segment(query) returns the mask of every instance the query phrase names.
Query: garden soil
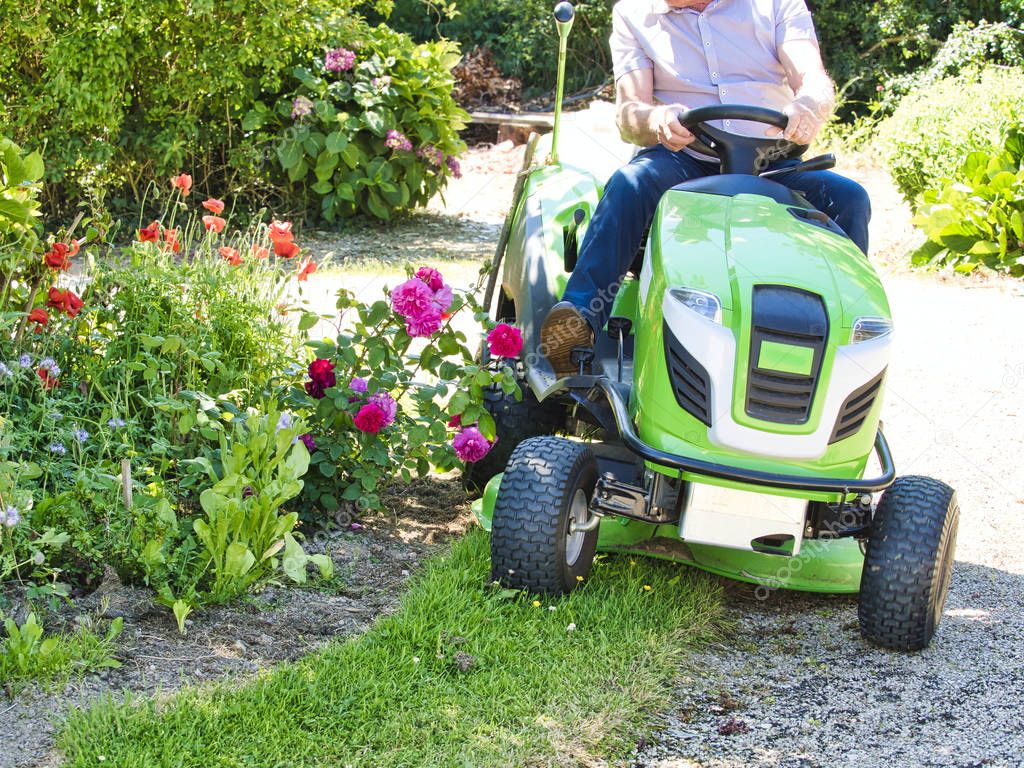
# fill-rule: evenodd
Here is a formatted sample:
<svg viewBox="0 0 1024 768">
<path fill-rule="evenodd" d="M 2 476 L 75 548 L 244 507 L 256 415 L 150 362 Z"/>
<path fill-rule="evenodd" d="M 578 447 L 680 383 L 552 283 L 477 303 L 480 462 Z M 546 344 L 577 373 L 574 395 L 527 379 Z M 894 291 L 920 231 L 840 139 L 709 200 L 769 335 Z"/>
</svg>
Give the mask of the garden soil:
<svg viewBox="0 0 1024 768">
<path fill-rule="evenodd" d="M 1024 739 L 1024 541 L 1024 364 L 1024 285 L 1007 279 L 910 272 L 904 265 L 906 251 L 916 243 L 909 213 L 885 174 L 867 161 L 847 164 L 841 169 L 868 187 L 874 206 L 872 255 L 888 287 L 897 328 L 897 354 L 891 366 L 884 422 L 900 474 L 931 474 L 957 487 L 962 511 L 956 563 L 946 614 L 930 649 L 913 655 L 874 650 L 858 637 L 855 599 L 779 592 L 759 601 L 749 587 L 726 581 L 725 602 L 736 631 L 682 666 L 671 709 L 659 716 L 657 730 L 626 762 L 634 768 L 739 768 L 743 766 L 1020 766 Z M 108 694 L 169 692 L 187 682 L 244 678 L 261 668 L 308 653 L 332 639 L 359 634 L 376 616 L 393 609 L 407 578 L 428 555 L 468 524 L 468 505 L 455 478 L 421 481 L 387 497 L 387 513 L 363 520 L 355 531 L 344 518 L 331 534 L 311 535 L 316 550 L 330 552 L 340 576 L 329 590 L 271 586 L 244 601 L 195 614 L 183 639 L 166 611 L 153 612 L 145 598 L 110 583 L 108 598 L 85 603 L 95 613 L 123 603 L 130 614 L 117 650 L 122 667 L 72 683 L 60 692 L 31 691 L 12 700 L 0 697 L 0 768 L 60 764 L 52 745 L 54 723 L 62 711 Z M 307 233 L 304 240 L 327 266 L 307 285 L 305 297 L 329 313 L 333 291 L 343 286 L 368 299 L 404 278 L 405 266 L 437 265 L 449 281 L 467 288 L 478 281 L 480 265 L 492 255 L 523 152 L 508 144 L 471 150 L 463 163 L 464 175 L 426 210 L 386 226 L 358 225 L 340 233 Z"/>
</svg>

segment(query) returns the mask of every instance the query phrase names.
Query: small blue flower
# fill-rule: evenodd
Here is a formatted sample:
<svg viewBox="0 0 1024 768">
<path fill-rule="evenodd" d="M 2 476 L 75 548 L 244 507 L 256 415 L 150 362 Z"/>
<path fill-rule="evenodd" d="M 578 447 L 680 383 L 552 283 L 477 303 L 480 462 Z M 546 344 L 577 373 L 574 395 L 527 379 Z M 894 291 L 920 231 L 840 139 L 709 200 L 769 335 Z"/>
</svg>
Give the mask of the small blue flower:
<svg viewBox="0 0 1024 768">
<path fill-rule="evenodd" d="M 66 448 L 62 443 L 58 442 L 52 442 L 48 447 L 49 451 L 55 455 L 64 456 L 66 453 Z"/>
<path fill-rule="evenodd" d="M 6 527 L 13 528 L 20 522 L 21 518 L 20 512 L 15 506 L 8 505 L 5 511 L 0 516 L 0 523 L 3 523 Z"/>
<path fill-rule="evenodd" d="M 126 426 L 126 422 L 122 419 L 117 417 L 113 417 L 107 421 L 108 426 L 114 429 L 122 428 Z"/>
<path fill-rule="evenodd" d="M 59 421 L 63 419 L 63 415 L 62 413 L 54 411 L 47 414 L 49 418 L 55 421 Z"/>
<path fill-rule="evenodd" d="M 13 373 L 9 367 L 4 363 L 0 362 L 0 375 L 7 377 L 13 376 Z"/>
<path fill-rule="evenodd" d="M 89 439 L 89 434 L 85 429 L 77 428 L 72 431 L 72 434 L 76 440 L 80 443 L 84 443 Z"/>
<path fill-rule="evenodd" d="M 291 427 L 293 423 L 293 416 L 288 412 L 286 411 L 281 413 L 276 427 L 275 434 L 283 429 L 287 429 Z"/>
<path fill-rule="evenodd" d="M 25 368 L 31 367 L 32 363 L 32 357 L 28 354 L 24 354 L 20 356 L 18 363 L 19 363 L 20 367 Z"/>
</svg>

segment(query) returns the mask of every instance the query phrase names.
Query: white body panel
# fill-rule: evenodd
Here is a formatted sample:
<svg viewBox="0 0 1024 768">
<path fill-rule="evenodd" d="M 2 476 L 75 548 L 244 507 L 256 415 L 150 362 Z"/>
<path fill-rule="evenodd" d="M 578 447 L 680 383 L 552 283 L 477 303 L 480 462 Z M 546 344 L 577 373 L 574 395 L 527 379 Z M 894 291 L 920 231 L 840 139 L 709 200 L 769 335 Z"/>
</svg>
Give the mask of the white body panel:
<svg viewBox="0 0 1024 768">
<path fill-rule="evenodd" d="M 801 499 L 751 492 L 710 485 L 693 483 L 689 487 L 689 496 L 680 525 L 680 535 L 683 541 L 752 551 L 751 541 L 766 536 L 791 535 L 794 539 L 792 555 L 799 555 L 808 501 Z"/>
<path fill-rule="evenodd" d="M 713 425 L 708 432 L 710 442 L 716 446 L 772 458 L 804 460 L 815 460 L 824 455 L 841 407 L 851 393 L 881 373 L 889 362 L 892 338 L 891 334 L 868 341 L 838 347 L 832 371 L 823 373 L 829 383 L 820 424 L 815 432 L 802 435 L 789 435 L 763 431 L 739 424 L 733 419 L 731 394 L 733 390 L 736 355 L 736 342 L 732 331 L 690 310 L 666 294 L 662 302 L 665 321 L 679 340 L 707 371 L 710 380 L 709 405 Z"/>
</svg>

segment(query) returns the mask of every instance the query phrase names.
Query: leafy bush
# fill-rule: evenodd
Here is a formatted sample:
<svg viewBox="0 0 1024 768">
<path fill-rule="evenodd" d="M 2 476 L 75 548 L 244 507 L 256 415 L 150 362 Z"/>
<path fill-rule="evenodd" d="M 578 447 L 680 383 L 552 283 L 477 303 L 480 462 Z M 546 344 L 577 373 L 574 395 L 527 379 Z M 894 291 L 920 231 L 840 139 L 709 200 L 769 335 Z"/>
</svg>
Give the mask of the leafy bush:
<svg viewBox="0 0 1024 768">
<path fill-rule="evenodd" d="M 322 208 L 318 205 L 330 192 L 313 192 L 315 162 L 306 168 L 310 181 L 289 162 L 291 184 L 277 163 L 285 150 L 274 148 L 297 138 L 294 134 L 272 137 L 243 128 L 243 118 L 260 103 L 274 107 L 281 98 L 309 97 L 310 86 L 296 81 L 295 69 L 341 45 L 356 51 L 360 61 L 355 80 L 391 76 L 394 85 L 381 94 L 333 92 L 314 96 L 338 111 L 348 110 L 358 117 L 368 107 L 379 106 L 387 127 L 381 132 L 377 123 L 355 142 L 366 156 L 348 167 L 363 169 L 356 179 L 380 185 L 381 198 L 412 206 L 444 182 L 445 173 L 421 172 L 419 178 L 403 179 L 413 162 L 369 164 L 379 155 L 389 127 L 454 154 L 461 148 L 455 135 L 460 117 L 444 88 L 449 87 L 453 48 L 449 43 L 422 49 L 386 30 L 371 30 L 355 9 L 367 5 L 386 12 L 389 1 L 333 0 L 232 0 L 189 4 L 187 11 L 178 0 L 131 0 L 85 5 L 67 0 L 32 6 L 13 0 L 0 0 L 0 93 L 0 131 L 33 148 L 46 147 L 48 162 L 45 208 L 51 217 L 66 215 L 84 199 L 97 210 L 134 211 L 146 197 L 147 188 L 180 168 L 190 169 L 202 191 L 225 190 L 255 209 L 265 202 L 280 210 L 322 212 L 340 216 L 358 208 L 373 214 L 363 185 Z M 319 140 L 305 136 L 299 141 L 315 161 L 324 149 L 325 136 L 343 124 L 335 124 Z M 349 138 L 360 129 L 351 125 L 344 127 Z"/>
<path fill-rule="evenodd" d="M 297 66 L 292 73 L 299 83 L 272 107 L 259 101 L 242 122 L 245 130 L 258 130 L 257 140 L 273 146 L 276 159 L 287 176 L 295 200 L 309 200 L 318 215 L 329 221 L 362 213 L 387 221 L 392 212 L 425 204 L 450 176 L 460 174 L 456 155 L 466 147 L 457 134 L 469 116 L 453 102 L 451 71 L 460 58 L 454 45 L 445 41 L 416 46 L 407 35 L 396 34 L 382 25 L 366 32 L 354 51 L 334 48 L 316 62 L 315 71 Z"/>
<path fill-rule="evenodd" d="M 876 137 L 883 156 L 899 189 L 910 203 L 916 206 L 921 193 L 942 178 L 952 177 L 970 153 L 979 151 L 995 155 L 1000 135 L 1013 126 L 1024 125 L 1024 69 L 992 67 L 941 80 L 931 86 L 909 94 L 891 117 L 882 122 Z"/>
<path fill-rule="evenodd" d="M 37 221 L 40 215 L 38 198 L 41 191 L 41 181 L 44 171 L 43 159 L 38 152 L 28 153 L 0 134 L 0 296 L 6 288 L 8 275 L 12 273 L 14 254 L 20 250 L 32 250 L 36 247 Z"/>
<path fill-rule="evenodd" d="M 922 206 L 913 220 L 927 235 L 929 241 L 913 255 L 913 263 L 920 265 L 951 264 L 959 272 L 970 272 L 980 264 L 1018 276 L 1024 275 L 1024 138 L 1024 131 L 1014 128 L 1009 131 L 1000 153 L 992 156 L 985 152 L 971 152 L 952 178 L 942 179 L 938 187 L 924 192 Z"/>
</svg>

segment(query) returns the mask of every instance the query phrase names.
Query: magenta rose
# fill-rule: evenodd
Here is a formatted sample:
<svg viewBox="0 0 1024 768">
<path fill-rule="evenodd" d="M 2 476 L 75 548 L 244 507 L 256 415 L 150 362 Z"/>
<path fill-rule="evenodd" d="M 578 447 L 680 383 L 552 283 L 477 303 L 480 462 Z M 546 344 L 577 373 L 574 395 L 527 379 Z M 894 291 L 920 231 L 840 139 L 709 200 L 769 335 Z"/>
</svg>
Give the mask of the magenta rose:
<svg viewBox="0 0 1024 768">
<path fill-rule="evenodd" d="M 362 406 L 354 418 L 354 424 L 361 431 L 372 434 L 376 434 L 387 425 L 387 414 L 380 406 L 372 403 L 368 403 Z"/>
<path fill-rule="evenodd" d="M 381 409 L 385 416 L 385 420 L 384 427 L 390 426 L 395 420 L 397 413 L 397 403 L 387 392 L 381 391 L 369 397 L 367 401 L 369 405 L 374 405 Z"/>
<path fill-rule="evenodd" d="M 486 439 L 476 426 L 463 428 L 453 439 L 452 445 L 458 457 L 464 462 L 476 462 L 485 457 L 492 447 L 492 443 Z"/>
<path fill-rule="evenodd" d="M 433 291 L 440 291 L 445 285 L 442 275 L 437 269 L 429 267 L 420 267 L 415 274 L 415 277 L 419 279 L 426 284 Z"/>
<path fill-rule="evenodd" d="M 519 355 L 523 346 L 523 340 L 521 330 L 506 323 L 500 323 L 486 336 L 491 356 L 513 358 Z"/>
<path fill-rule="evenodd" d="M 405 318 L 418 317 L 432 308 L 434 293 L 426 283 L 417 278 L 412 278 L 393 289 L 392 295 L 392 309 Z"/>
<path fill-rule="evenodd" d="M 419 315 L 406 318 L 406 332 L 411 337 L 429 337 L 435 333 L 441 328 L 442 322 L 442 315 L 441 310 L 436 307 L 432 307 Z"/>
</svg>

